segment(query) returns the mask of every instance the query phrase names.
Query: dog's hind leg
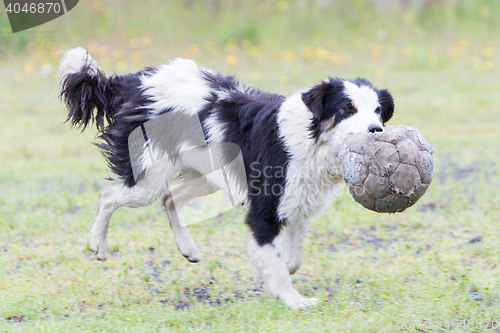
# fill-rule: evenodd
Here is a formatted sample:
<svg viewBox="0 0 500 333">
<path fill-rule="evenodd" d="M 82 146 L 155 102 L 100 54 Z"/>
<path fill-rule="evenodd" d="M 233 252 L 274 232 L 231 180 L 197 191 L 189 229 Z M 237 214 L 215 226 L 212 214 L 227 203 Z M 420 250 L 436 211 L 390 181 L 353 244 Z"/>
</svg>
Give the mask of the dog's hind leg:
<svg viewBox="0 0 500 333">
<path fill-rule="evenodd" d="M 207 182 L 200 183 L 200 181 L 196 182 L 197 183 L 186 181 L 197 177 L 190 175 L 185 182 L 180 183 L 169 192 L 162 197 L 162 204 L 167 214 L 171 228 L 174 234 L 175 241 L 178 248 L 182 255 L 190 262 L 198 262 L 203 258 L 199 251 L 186 226 L 183 222 L 180 212 L 182 208 L 186 203 L 195 198 L 208 195 L 217 191 L 219 188 Z M 203 178 L 198 178 L 200 180 Z"/>
<path fill-rule="evenodd" d="M 101 190 L 98 203 L 97 212 L 90 234 L 89 247 L 94 253 L 98 260 L 105 260 L 108 256 L 108 244 L 107 237 L 110 220 L 112 215 L 115 210 L 122 206 L 134 208 L 148 205 L 155 201 L 163 190 L 158 190 L 146 189 L 138 186 L 130 187 L 118 183 L 117 185 L 105 188 Z"/>
</svg>

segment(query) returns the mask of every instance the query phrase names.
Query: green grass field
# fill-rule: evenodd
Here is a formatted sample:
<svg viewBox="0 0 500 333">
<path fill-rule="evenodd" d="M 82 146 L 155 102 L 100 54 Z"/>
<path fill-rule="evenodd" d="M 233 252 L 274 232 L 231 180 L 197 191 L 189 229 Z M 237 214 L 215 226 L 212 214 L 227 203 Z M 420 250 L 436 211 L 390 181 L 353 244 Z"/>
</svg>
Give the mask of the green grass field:
<svg viewBox="0 0 500 333">
<path fill-rule="evenodd" d="M 12 35 L 4 12 L 0 18 L 3 35 L 0 39 L 0 328 L 0 332 L 258 332 L 339 331 L 334 324 L 362 321 L 378 324 L 407 323 L 402 329 L 350 327 L 343 331 L 389 332 L 472 331 L 467 327 L 446 328 L 446 320 L 467 320 L 476 331 L 500 332 L 500 316 L 500 62 L 497 3 L 465 1 L 455 8 L 448 2 L 428 9 L 398 8 L 382 17 L 364 1 L 353 1 L 352 7 L 298 8 L 299 3 L 282 1 L 264 4 L 254 1 L 223 3 L 210 14 L 210 2 L 189 7 L 175 0 L 171 3 L 147 2 L 148 9 L 128 0 L 125 4 L 90 1 L 80 3 L 70 14 L 36 29 Z M 363 209 L 344 191 L 327 212 L 314 220 L 306 244 L 303 267 L 293 277 L 298 292 L 321 301 L 310 311 L 294 312 L 268 294 L 253 267 L 246 260 L 244 211 L 235 210 L 189 227 L 205 259 L 197 264 L 188 263 L 177 251 L 167 219 L 158 203 L 142 209 L 121 208 L 114 214 L 110 229 L 110 259 L 99 263 L 88 250 L 87 242 L 98 194 L 110 174 L 99 151 L 93 146 L 95 131 L 81 133 L 65 124 L 66 111 L 57 97 L 57 65 L 61 55 L 54 52 L 84 45 L 106 72 L 122 74 L 175 57 L 190 57 L 203 65 L 237 77 L 264 90 L 288 95 L 299 88 L 311 86 L 328 75 L 350 78 L 361 76 L 393 92 L 397 112 L 389 124 L 415 125 L 435 148 L 435 178 L 427 194 L 414 206 L 402 214 L 380 215 Z M 439 321 L 440 328 L 415 328 L 410 323 Z M 152 8 L 172 14 L 172 21 L 158 15 L 144 19 Z M 320 322 L 333 323 L 333 328 L 317 327 Z M 333 13 L 346 21 L 326 20 Z M 498 319 L 498 325 L 487 325 L 487 319 Z M 85 28 L 93 17 L 97 23 Z"/>
</svg>

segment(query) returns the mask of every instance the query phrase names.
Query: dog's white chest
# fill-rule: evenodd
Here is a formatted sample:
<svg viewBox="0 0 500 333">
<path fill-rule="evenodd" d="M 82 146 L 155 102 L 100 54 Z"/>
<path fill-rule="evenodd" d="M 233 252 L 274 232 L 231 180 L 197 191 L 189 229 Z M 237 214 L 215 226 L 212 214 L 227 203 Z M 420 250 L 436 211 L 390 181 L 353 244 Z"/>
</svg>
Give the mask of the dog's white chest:
<svg viewBox="0 0 500 333">
<path fill-rule="evenodd" d="M 325 210 L 333 200 L 337 190 L 342 183 L 342 176 L 330 173 L 326 170 L 317 169 L 315 165 L 301 165 L 299 169 L 293 169 L 293 162 L 287 173 L 287 181 L 283 195 L 278 208 L 278 215 L 282 218 L 289 220 L 296 220 L 309 219 Z"/>
</svg>

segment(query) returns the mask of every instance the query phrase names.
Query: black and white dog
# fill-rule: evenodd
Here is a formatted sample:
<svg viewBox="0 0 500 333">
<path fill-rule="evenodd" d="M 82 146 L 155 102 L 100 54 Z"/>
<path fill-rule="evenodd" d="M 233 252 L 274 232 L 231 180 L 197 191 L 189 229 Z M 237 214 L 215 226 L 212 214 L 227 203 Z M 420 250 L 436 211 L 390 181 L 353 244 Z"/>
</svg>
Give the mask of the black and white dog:
<svg viewBox="0 0 500 333">
<path fill-rule="evenodd" d="M 311 88 L 297 92 L 287 98 L 248 87 L 230 76 L 224 76 L 199 67 L 192 60 L 176 59 L 168 64 L 127 75 L 106 77 L 84 48 L 76 48 L 66 52 L 61 61 L 59 71 L 61 96 L 69 110 L 68 120 L 74 125 L 86 126 L 95 121 L 103 143 L 99 144 L 111 169 L 117 176 L 112 186 L 103 189 L 100 194 L 97 213 L 90 235 L 89 245 L 99 260 L 106 260 L 108 252 L 107 233 L 110 220 L 114 211 L 121 206 L 134 207 L 149 205 L 160 196 L 181 254 L 192 262 L 199 262 L 202 256 L 177 212 L 192 199 L 210 194 L 226 186 L 221 178 L 208 178 L 209 186 L 199 187 L 183 181 L 170 190 L 161 180 L 170 179 L 181 173 L 186 180 L 196 178 L 201 173 L 195 160 L 179 158 L 176 163 L 145 175 L 161 185 L 156 188 L 139 187 L 133 169 L 129 148 L 129 137 L 136 128 L 164 114 L 183 114 L 198 117 L 207 143 L 218 141 L 236 144 L 240 148 L 245 166 L 248 188 L 240 188 L 229 179 L 230 186 L 235 187 L 236 201 L 244 204 L 248 210 L 246 220 L 250 233 L 248 250 L 271 293 L 293 309 L 305 309 L 316 304 L 318 299 L 303 297 L 294 289 L 290 275 L 296 272 L 301 264 L 304 243 L 311 219 L 331 204 L 337 187 L 343 183 L 338 166 L 337 155 L 344 138 L 351 133 L 383 131 L 385 123 L 392 117 L 394 110 L 393 98 L 387 90 L 379 90 L 364 79 L 348 80 L 329 78 Z M 185 139 L 175 144 L 176 154 L 191 148 L 192 143 Z M 156 156 L 163 156 L 162 146 L 145 137 Z M 265 185 L 269 188 L 279 188 L 279 191 L 254 191 Z M 152 165 L 143 158 L 141 167 L 145 169 Z"/>
</svg>

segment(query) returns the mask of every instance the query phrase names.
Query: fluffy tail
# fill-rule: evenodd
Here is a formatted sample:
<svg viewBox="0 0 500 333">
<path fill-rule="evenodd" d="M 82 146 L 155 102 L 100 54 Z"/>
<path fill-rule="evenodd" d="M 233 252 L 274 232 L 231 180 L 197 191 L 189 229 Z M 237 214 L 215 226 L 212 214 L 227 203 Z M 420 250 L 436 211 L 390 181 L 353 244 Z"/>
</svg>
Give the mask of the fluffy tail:
<svg viewBox="0 0 500 333">
<path fill-rule="evenodd" d="M 65 103 L 68 109 L 68 116 L 67 121 L 70 121 L 73 126 L 77 125 L 85 129 L 90 122 L 94 123 L 101 132 L 104 128 L 104 119 L 110 124 L 113 119 L 112 115 L 106 106 L 108 105 L 105 97 L 105 87 L 106 77 L 95 61 L 88 53 L 86 49 L 80 47 L 66 51 L 60 63 L 59 70 L 59 77 L 60 97 Z"/>
</svg>

